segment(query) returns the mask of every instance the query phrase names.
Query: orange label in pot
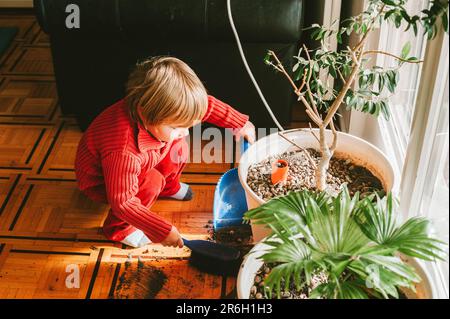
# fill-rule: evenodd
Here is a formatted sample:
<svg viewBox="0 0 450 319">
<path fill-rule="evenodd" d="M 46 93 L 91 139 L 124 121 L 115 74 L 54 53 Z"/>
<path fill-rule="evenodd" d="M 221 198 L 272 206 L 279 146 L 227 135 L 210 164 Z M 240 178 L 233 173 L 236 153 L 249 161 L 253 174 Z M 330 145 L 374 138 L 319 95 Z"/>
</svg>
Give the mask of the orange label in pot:
<svg viewBox="0 0 450 319">
<path fill-rule="evenodd" d="M 272 167 L 271 178 L 272 184 L 276 185 L 277 184 L 281 182 L 285 182 L 287 180 L 289 167 L 287 161 L 280 159 L 272 163 Z"/>
</svg>

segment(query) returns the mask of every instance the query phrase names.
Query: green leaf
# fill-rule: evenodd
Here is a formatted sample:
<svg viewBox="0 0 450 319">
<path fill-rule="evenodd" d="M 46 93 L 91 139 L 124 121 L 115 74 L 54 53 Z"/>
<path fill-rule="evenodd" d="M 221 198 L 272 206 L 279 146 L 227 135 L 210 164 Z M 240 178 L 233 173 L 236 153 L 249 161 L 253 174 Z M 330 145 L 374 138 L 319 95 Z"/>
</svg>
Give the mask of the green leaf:
<svg viewBox="0 0 450 319">
<path fill-rule="evenodd" d="M 384 19 L 387 20 L 388 20 L 391 15 L 395 13 L 396 13 L 397 10 L 396 9 L 392 9 L 388 11 L 387 11 L 384 16 Z"/>
<path fill-rule="evenodd" d="M 381 101 L 380 108 L 381 106 L 381 111 L 383 114 L 386 120 L 389 121 L 390 119 L 390 112 L 389 107 L 386 101 L 382 100 L 384 101 Z"/>
<path fill-rule="evenodd" d="M 330 65 L 328 68 L 328 70 L 330 74 L 333 78 L 337 78 L 337 74 L 335 69 L 334 66 Z"/>
<path fill-rule="evenodd" d="M 393 212 L 393 199 L 390 193 L 388 197 L 383 199 L 377 198 L 377 202 L 374 206 L 370 199 L 364 199 L 358 207 L 355 213 L 355 220 L 365 235 L 373 241 L 379 244 L 383 244 L 393 233 L 395 229 L 395 218 Z"/>
<path fill-rule="evenodd" d="M 368 28 L 366 24 L 364 22 L 361 27 L 361 32 L 364 34 L 367 32 Z"/>
<path fill-rule="evenodd" d="M 413 26 L 414 35 L 417 36 L 418 32 L 418 27 L 416 23 L 414 23 Z"/>
<path fill-rule="evenodd" d="M 409 54 L 411 49 L 411 44 L 409 40 L 403 47 L 401 53 L 401 58 L 406 59 Z"/>
<path fill-rule="evenodd" d="M 400 11 L 400 13 L 404 20 L 408 23 L 412 22 L 411 21 L 411 18 L 410 17 L 406 11 L 406 9 L 405 11 L 404 9 Z"/>
<path fill-rule="evenodd" d="M 363 255 L 360 260 L 365 260 L 391 272 L 409 281 L 416 282 L 420 282 L 421 278 L 416 274 L 412 266 L 406 265 L 401 259 L 397 257 L 377 255 Z"/>
<path fill-rule="evenodd" d="M 381 74 L 379 74 L 378 77 L 378 91 L 380 94 L 383 90 L 385 82 L 385 79 L 383 75 Z"/>
<path fill-rule="evenodd" d="M 387 299 L 390 295 L 395 298 L 399 298 L 398 291 L 398 287 L 414 288 L 413 284 L 402 276 L 399 275 L 389 269 L 382 266 L 378 263 L 373 263 L 365 259 L 360 259 L 353 262 L 348 268 L 349 271 L 356 275 L 361 282 L 360 285 L 364 285 L 370 294 L 379 298 L 378 293 L 383 297 Z"/>
<path fill-rule="evenodd" d="M 395 15 L 395 22 L 394 20 L 396 28 L 399 28 L 401 25 L 402 20 L 402 16 L 401 15 L 397 15 L 396 17 Z"/>
<path fill-rule="evenodd" d="M 271 54 L 268 52 L 267 52 L 264 58 L 264 63 L 268 65 L 270 65 Z"/>
<path fill-rule="evenodd" d="M 448 18 L 447 13 L 444 12 L 441 17 L 444 31 L 447 32 L 448 32 Z"/>
<path fill-rule="evenodd" d="M 358 84 L 361 89 L 363 89 L 367 87 L 367 80 L 366 76 L 363 76 L 359 77 L 359 79 Z"/>
<path fill-rule="evenodd" d="M 341 32 L 337 32 L 336 35 L 336 37 L 338 44 L 342 44 L 343 40 L 342 42 L 342 34 Z"/>
<path fill-rule="evenodd" d="M 396 85 L 396 76 L 395 71 L 391 70 L 390 70 L 386 72 L 387 82 L 387 86 L 388 90 L 392 93 L 395 93 Z"/>
<path fill-rule="evenodd" d="M 352 282 L 348 281 L 341 284 L 340 287 L 339 295 L 339 299 L 368 299 L 368 296 L 365 290 L 365 289 L 355 282 Z"/>
<path fill-rule="evenodd" d="M 366 236 L 378 244 L 388 248 L 394 249 L 407 255 L 427 260 L 443 259 L 442 254 L 442 242 L 429 237 L 427 232 L 428 228 L 428 220 L 421 218 L 413 218 L 406 221 L 402 226 L 398 227 L 396 225 L 393 199 L 390 193 L 386 198 L 382 199 L 378 198 L 375 206 L 366 200 L 359 206 L 355 215 L 357 223 Z"/>
<path fill-rule="evenodd" d="M 314 72 L 318 73 L 320 70 L 320 68 L 319 63 L 315 62 L 314 64 L 313 62 L 313 68 Z"/>
</svg>

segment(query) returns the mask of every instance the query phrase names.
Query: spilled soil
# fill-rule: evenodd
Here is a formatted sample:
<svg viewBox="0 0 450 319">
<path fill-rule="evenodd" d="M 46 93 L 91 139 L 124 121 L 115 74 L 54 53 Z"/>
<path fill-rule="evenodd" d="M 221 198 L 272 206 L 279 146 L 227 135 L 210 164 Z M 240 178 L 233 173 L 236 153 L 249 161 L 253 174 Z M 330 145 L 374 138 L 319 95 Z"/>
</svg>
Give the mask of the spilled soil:
<svg viewBox="0 0 450 319">
<path fill-rule="evenodd" d="M 153 266 L 146 264 L 139 259 L 138 263 L 132 263 L 128 261 L 125 264 L 125 269 L 119 279 L 114 294 L 114 299 L 154 299 L 155 297 L 162 288 L 167 280 L 167 276 L 159 269 Z"/>
<path fill-rule="evenodd" d="M 208 229 L 209 240 L 229 246 L 233 247 L 237 249 L 241 252 L 241 257 L 245 256 L 249 252 L 253 246 L 253 240 L 252 235 L 251 228 L 249 224 L 245 224 L 237 226 L 224 227 L 219 229 L 214 230 L 212 223 L 214 222 L 210 221 L 209 220 L 208 225 L 204 226 Z"/>
</svg>

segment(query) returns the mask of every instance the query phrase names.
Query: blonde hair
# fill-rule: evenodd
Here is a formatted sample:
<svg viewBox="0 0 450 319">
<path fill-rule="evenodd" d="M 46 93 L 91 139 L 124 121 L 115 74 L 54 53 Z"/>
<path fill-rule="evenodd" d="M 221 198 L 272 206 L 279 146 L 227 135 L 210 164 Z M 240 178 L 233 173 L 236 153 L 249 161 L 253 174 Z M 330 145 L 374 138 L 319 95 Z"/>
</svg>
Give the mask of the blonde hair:
<svg viewBox="0 0 450 319">
<path fill-rule="evenodd" d="M 207 111 L 208 99 L 206 90 L 202 83 L 193 70 L 185 63 L 177 58 L 166 56 L 158 56 L 139 62 L 129 76 L 126 87 L 126 95 L 125 100 L 129 108 L 129 112 L 131 117 L 134 121 L 151 125 L 173 124 L 185 127 L 192 126 L 195 121 L 201 120 Z M 139 117 L 138 108 L 142 117 Z"/>
</svg>

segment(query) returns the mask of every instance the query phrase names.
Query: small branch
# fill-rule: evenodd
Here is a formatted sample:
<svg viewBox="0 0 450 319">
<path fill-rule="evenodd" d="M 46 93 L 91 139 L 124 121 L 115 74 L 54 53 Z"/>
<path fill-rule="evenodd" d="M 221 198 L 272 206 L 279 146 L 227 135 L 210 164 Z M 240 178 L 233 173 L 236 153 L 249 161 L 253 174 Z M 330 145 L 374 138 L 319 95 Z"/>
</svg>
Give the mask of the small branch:
<svg viewBox="0 0 450 319">
<path fill-rule="evenodd" d="M 312 128 L 311 123 L 308 123 L 309 125 L 310 130 L 309 131 L 314 137 L 317 141 L 319 144 L 320 146 L 320 141 L 319 139 L 313 131 Z"/>
<path fill-rule="evenodd" d="M 337 72 L 340 78 L 345 85 L 345 81 L 346 82 L 344 77 L 342 73 L 341 73 L 339 69 L 336 69 Z"/>
<path fill-rule="evenodd" d="M 285 136 L 282 132 L 278 132 L 279 135 L 284 139 L 293 145 L 297 147 L 304 152 L 307 158 L 310 162 L 314 168 L 315 170 L 317 167 L 317 166 L 315 162 L 312 158 L 308 150 L 305 149 L 296 143 Z"/>
<path fill-rule="evenodd" d="M 356 57 L 355 51 L 354 51 L 347 46 L 347 48 L 349 51 L 351 55 L 352 60 L 359 68 L 360 64 L 360 61 L 357 56 Z"/>
<path fill-rule="evenodd" d="M 369 50 L 364 52 L 363 51 L 362 55 L 373 54 L 381 54 L 389 56 L 394 58 L 402 62 L 411 63 L 421 63 L 425 62 L 423 60 L 411 61 L 407 60 L 395 55 L 384 51 L 376 50 Z"/>
<path fill-rule="evenodd" d="M 294 89 L 294 91 L 297 91 L 297 87 L 289 74 L 288 74 L 283 65 L 278 58 L 275 53 L 276 52 L 270 51 L 269 50 L 269 54 L 275 58 L 277 65 L 277 70 L 281 70 L 279 71 L 284 74 Z"/>
<path fill-rule="evenodd" d="M 318 111 L 317 106 L 314 100 L 313 93 L 312 95 L 311 89 L 309 84 L 309 80 L 306 82 L 307 92 L 313 106 L 314 112 L 317 116 L 318 117 L 320 118 L 320 115 Z M 310 66 L 310 75 L 312 72 L 313 67 L 312 62 L 307 47 L 303 44 L 303 47 L 306 53 Z"/>
<path fill-rule="evenodd" d="M 322 124 L 322 119 L 318 117 L 317 116 L 312 110 L 310 106 L 309 105 L 308 101 L 305 99 L 303 95 L 302 96 L 301 94 L 300 99 L 306 106 L 307 104 L 307 109 L 305 110 L 307 114 L 316 125 L 319 126 Z"/>
<path fill-rule="evenodd" d="M 383 12 L 386 5 L 384 4 L 383 4 L 377 15 L 372 19 L 370 27 L 368 28 L 366 33 L 364 35 L 360 41 L 352 50 L 354 52 L 355 52 L 362 48 L 368 36 L 371 32 L 374 26 L 375 22 L 378 18 Z"/>
<path fill-rule="evenodd" d="M 354 52 L 350 51 L 352 54 L 352 59 L 356 59 L 355 64 L 351 73 L 344 86 L 341 90 L 333 103 L 329 109 L 326 116 L 324 121 L 323 122 L 324 127 L 328 126 L 334 115 L 343 101 L 345 96 L 347 92 L 350 88 L 359 70 L 360 63 L 362 58 L 361 54 L 358 59 Z"/>
<path fill-rule="evenodd" d="M 277 71 L 282 72 L 284 71 L 282 70 L 274 64 L 272 62 L 268 61 L 267 63 L 276 69 Z"/>
<path fill-rule="evenodd" d="M 281 71 L 289 81 L 293 87 L 295 92 L 301 101 L 305 104 L 306 110 L 306 112 L 314 122 L 319 126 L 322 121 L 319 116 L 317 116 L 306 99 L 304 97 L 296 86 L 294 82 L 290 76 L 287 72 L 275 53 L 276 52 L 270 51 L 269 50 L 269 54 L 275 58 L 278 67 Z M 309 82 L 312 73 L 310 70 L 309 74 L 308 79 L 305 83 Z M 303 84 L 302 83 L 301 88 L 305 85 Z M 305 74 L 304 77 L 305 79 Z"/>
<path fill-rule="evenodd" d="M 295 92 L 297 95 L 300 94 L 303 88 L 306 84 L 306 77 L 308 73 L 309 69 L 305 69 L 304 72 L 302 80 L 302 83 L 299 87 Z M 309 82 L 310 77 L 309 75 L 308 80 Z"/>
</svg>

